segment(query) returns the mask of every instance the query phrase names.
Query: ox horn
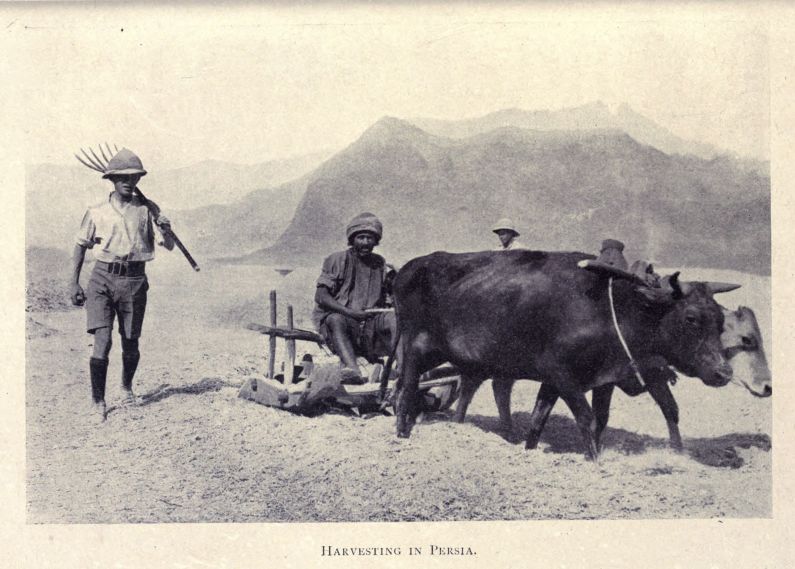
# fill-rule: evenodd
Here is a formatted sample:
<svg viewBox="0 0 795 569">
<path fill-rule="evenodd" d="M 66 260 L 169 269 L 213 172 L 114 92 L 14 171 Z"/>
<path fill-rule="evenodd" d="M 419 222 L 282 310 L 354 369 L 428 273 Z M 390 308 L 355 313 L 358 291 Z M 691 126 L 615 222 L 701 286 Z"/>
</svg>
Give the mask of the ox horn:
<svg viewBox="0 0 795 569">
<path fill-rule="evenodd" d="M 716 294 L 732 291 L 737 289 L 741 287 L 740 284 L 720 282 L 705 282 L 708 289 L 713 295 Z"/>
</svg>

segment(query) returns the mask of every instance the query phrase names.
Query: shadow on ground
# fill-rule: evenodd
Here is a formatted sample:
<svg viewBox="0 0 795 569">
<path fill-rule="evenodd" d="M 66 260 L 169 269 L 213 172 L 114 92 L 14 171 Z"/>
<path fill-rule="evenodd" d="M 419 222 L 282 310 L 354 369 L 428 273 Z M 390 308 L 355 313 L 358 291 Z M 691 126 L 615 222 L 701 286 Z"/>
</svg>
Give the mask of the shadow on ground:
<svg viewBox="0 0 795 569">
<path fill-rule="evenodd" d="M 744 459 L 737 453 L 737 448 L 749 449 L 753 447 L 769 452 L 773 443 L 768 435 L 759 433 L 732 433 L 713 438 L 683 438 L 684 454 L 704 465 L 723 468 L 740 468 L 744 463 Z M 579 430 L 573 418 L 553 414 L 549 419 L 540 440 L 550 446 L 543 452 L 560 453 L 584 453 L 584 444 Z M 669 449 L 669 439 L 655 437 L 608 426 L 602 436 L 603 448 L 615 450 L 624 454 L 633 455 L 641 454 L 651 449 Z M 476 415 L 469 415 L 466 420 L 484 431 L 496 434 L 512 444 L 524 444 L 524 438 L 529 429 L 530 413 L 513 413 L 513 433 L 502 432 L 498 418 Z M 437 416 L 432 420 L 445 420 L 441 416 Z"/>
<path fill-rule="evenodd" d="M 232 382 L 219 378 L 203 378 L 203 379 L 196 383 L 180 386 L 173 386 L 166 384 L 162 384 L 153 390 L 139 395 L 139 401 L 137 406 L 142 407 L 161 401 L 173 395 L 182 394 L 200 394 L 217 391 L 225 387 L 240 388 L 241 382 Z M 107 414 L 126 406 L 122 404 L 120 405 L 112 406 L 107 409 Z"/>
</svg>

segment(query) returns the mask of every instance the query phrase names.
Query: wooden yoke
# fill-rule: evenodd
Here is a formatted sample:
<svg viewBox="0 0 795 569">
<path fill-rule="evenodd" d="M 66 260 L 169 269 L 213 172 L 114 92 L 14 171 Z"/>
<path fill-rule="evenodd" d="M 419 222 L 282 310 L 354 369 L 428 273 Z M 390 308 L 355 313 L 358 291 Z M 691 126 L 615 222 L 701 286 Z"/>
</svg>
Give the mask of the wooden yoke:
<svg viewBox="0 0 795 569">
<path fill-rule="evenodd" d="M 611 265 L 599 262 L 598 260 L 582 260 L 577 263 L 579 267 L 596 273 L 606 277 L 613 277 L 628 280 L 636 284 L 648 286 L 646 282 L 642 278 L 635 274 Z"/>
</svg>

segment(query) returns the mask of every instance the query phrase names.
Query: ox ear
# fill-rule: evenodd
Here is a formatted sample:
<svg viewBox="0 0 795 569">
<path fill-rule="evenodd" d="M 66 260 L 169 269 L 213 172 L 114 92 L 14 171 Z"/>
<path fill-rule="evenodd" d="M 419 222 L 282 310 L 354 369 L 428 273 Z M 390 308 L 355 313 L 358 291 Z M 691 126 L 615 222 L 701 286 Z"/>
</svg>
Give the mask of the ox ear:
<svg viewBox="0 0 795 569">
<path fill-rule="evenodd" d="M 666 304 L 672 302 L 674 299 L 673 291 L 669 288 L 654 288 L 643 285 L 634 288 L 638 292 L 650 302 L 654 304 Z"/>
<path fill-rule="evenodd" d="M 685 296 L 691 291 L 692 287 L 687 281 L 681 282 L 679 280 L 680 271 L 678 271 L 673 274 L 662 278 L 661 281 L 661 287 L 669 292 L 673 299 L 677 300 Z"/>
<path fill-rule="evenodd" d="M 741 285 L 732 283 L 716 282 L 706 282 L 707 289 L 714 295 L 715 294 L 732 291 L 737 289 L 741 287 Z"/>
</svg>

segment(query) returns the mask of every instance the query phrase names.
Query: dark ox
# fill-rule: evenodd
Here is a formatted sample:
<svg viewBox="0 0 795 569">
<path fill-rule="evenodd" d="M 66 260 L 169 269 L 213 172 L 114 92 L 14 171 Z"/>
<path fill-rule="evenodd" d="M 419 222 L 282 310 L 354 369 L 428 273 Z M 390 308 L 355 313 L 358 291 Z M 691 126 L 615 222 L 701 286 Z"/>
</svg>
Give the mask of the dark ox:
<svg viewBox="0 0 795 569">
<path fill-rule="evenodd" d="M 483 379 L 490 377 L 531 377 L 543 382 L 542 390 L 550 389 L 564 400 L 573 413 L 591 458 L 598 457 L 597 427 L 594 414 L 584 395 L 586 391 L 618 381 L 627 361 L 611 323 L 606 278 L 577 267 L 577 262 L 595 257 L 579 253 L 549 253 L 533 251 L 504 251 L 457 254 L 438 252 L 409 261 L 396 276 L 394 290 L 402 368 L 396 403 L 397 437 L 409 437 L 418 412 L 418 375 L 448 361 L 462 372 L 462 398 L 469 399 Z M 645 288 L 621 280 L 614 283 L 615 306 L 621 329 L 636 359 L 660 356 L 684 374 L 699 377 L 708 385 L 719 386 L 731 381 L 731 369 L 721 351 L 722 312 L 705 283 L 679 284 L 675 275 L 670 279 L 671 290 Z"/>
<path fill-rule="evenodd" d="M 741 306 L 735 312 L 721 306 L 724 316 L 724 325 L 721 341 L 723 352 L 733 370 L 732 382 L 742 386 L 758 398 L 772 396 L 772 381 L 763 346 L 762 338 L 754 312 L 749 308 Z M 682 441 L 678 425 L 679 419 L 678 406 L 669 387 L 676 379 L 676 375 L 661 357 L 655 357 L 640 362 L 641 375 L 646 385 L 640 384 L 628 364 L 617 382 L 595 388 L 592 397 L 592 405 L 597 423 L 597 441 L 607 424 L 613 388 L 617 387 L 630 396 L 635 396 L 648 392 L 659 406 L 667 423 L 671 447 L 682 450 Z M 546 387 L 539 393 L 530 422 L 531 427 L 528 433 L 528 448 L 535 448 L 550 412 L 558 396 L 552 389 Z M 507 434 L 513 430 L 510 407 L 511 390 L 515 380 L 504 378 L 492 378 L 492 387 L 500 418 L 500 429 Z M 458 422 L 463 422 L 473 393 L 468 398 L 460 397 L 454 418 Z"/>
</svg>

